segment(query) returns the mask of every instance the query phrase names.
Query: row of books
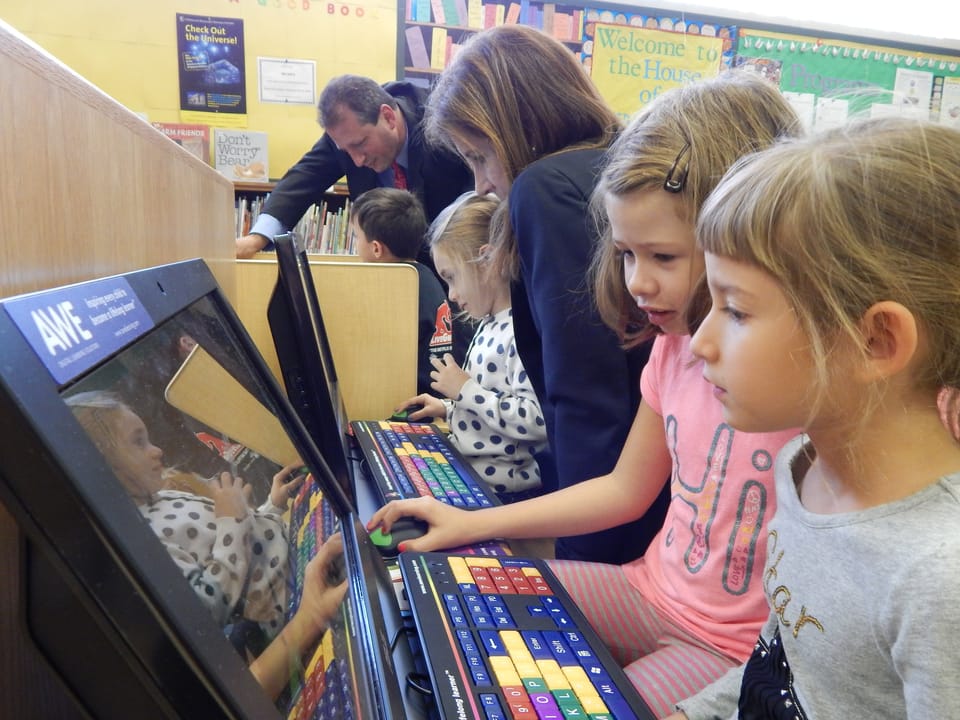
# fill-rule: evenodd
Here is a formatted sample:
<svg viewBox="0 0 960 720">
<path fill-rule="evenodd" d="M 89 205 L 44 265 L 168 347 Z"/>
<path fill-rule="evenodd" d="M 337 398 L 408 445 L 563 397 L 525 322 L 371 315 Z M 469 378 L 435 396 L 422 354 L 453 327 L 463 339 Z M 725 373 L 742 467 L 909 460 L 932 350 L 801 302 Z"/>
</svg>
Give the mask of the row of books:
<svg viewBox="0 0 960 720">
<path fill-rule="evenodd" d="M 422 26 L 408 26 L 405 31 L 407 48 L 410 54 L 410 62 L 414 68 L 442 70 L 447 66 L 460 47 L 461 43 L 455 43 L 452 35 L 448 34 L 447 29 L 442 27 L 429 28 L 430 32 L 429 52 Z"/>
<path fill-rule="evenodd" d="M 569 11 L 560 11 L 554 2 L 533 3 L 528 0 L 507 3 L 489 2 L 485 3 L 480 0 L 407 0 L 407 20 L 411 22 L 430 23 L 458 28 L 484 29 L 503 24 L 519 24 L 528 25 L 542 30 L 562 41 L 578 41 L 582 40 L 583 9 L 576 8 Z"/>
<path fill-rule="evenodd" d="M 202 124 L 153 122 L 153 127 L 234 182 L 269 182 L 267 133 L 258 131 L 215 128 Z"/>
<path fill-rule="evenodd" d="M 237 237 L 241 237 L 248 234 L 251 228 L 256 221 L 265 200 L 266 196 L 256 196 L 249 199 L 245 194 L 237 197 L 235 204 L 235 220 Z"/>
<path fill-rule="evenodd" d="M 347 197 L 336 211 L 330 208 L 325 200 L 319 205 L 311 205 L 297 224 L 294 230 L 301 239 L 308 253 L 335 255 L 356 255 L 355 239 L 349 231 L 350 201 Z M 250 198 L 244 195 L 238 197 L 235 205 L 236 221 L 236 231 L 238 237 L 248 234 L 255 223 L 266 199 L 269 194 Z"/>
<path fill-rule="evenodd" d="M 354 236 L 349 231 L 350 200 L 346 199 L 343 205 L 336 210 L 329 209 L 326 201 L 310 207 L 295 227 L 295 231 L 303 241 L 306 252 L 311 253 L 333 255 L 356 255 L 357 251 Z"/>
<path fill-rule="evenodd" d="M 427 23 L 433 22 L 440 24 L 479 28 L 481 27 L 481 0 L 406 0 L 406 16 L 408 20 Z"/>
</svg>

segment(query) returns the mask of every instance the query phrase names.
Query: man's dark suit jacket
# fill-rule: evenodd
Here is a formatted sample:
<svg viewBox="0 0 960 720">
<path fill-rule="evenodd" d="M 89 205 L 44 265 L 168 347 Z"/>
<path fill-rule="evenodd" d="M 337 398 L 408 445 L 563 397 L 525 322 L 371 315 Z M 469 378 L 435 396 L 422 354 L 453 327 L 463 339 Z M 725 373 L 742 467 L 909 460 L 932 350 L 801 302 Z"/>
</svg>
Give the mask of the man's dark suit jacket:
<svg viewBox="0 0 960 720">
<path fill-rule="evenodd" d="M 423 203 L 428 219 L 432 220 L 462 193 L 473 188 L 473 178 L 469 170 L 458 157 L 446 151 L 430 148 L 426 144 L 421 125 L 428 91 L 408 83 L 392 82 L 383 85 L 384 89 L 397 100 L 406 122 L 408 134 L 408 151 L 407 186 Z M 365 191 L 379 186 L 378 174 L 371 169 L 354 165 L 348 154 L 338 148 L 325 132 L 314 146 L 294 166 L 289 169 L 270 194 L 261 211 L 277 219 L 286 227 L 294 227 L 311 204 L 320 204 L 328 187 L 346 175 L 350 198 L 356 198 Z"/>
</svg>

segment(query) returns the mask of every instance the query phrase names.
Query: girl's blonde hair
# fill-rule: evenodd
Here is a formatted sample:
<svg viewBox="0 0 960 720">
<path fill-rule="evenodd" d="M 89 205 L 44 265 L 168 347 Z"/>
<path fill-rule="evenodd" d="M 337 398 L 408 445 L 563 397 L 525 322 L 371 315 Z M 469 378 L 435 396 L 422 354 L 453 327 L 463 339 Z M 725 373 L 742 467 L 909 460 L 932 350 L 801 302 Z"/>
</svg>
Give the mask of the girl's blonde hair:
<svg viewBox="0 0 960 720">
<path fill-rule="evenodd" d="M 122 411 L 132 411 L 116 394 L 106 391 L 83 391 L 65 398 L 66 403 L 77 420 L 98 449 L 105 454 L 117 446 L 116 431 L 112 424 L 113 419 Z"/>
<path fill-rule="evenodd" d="M 777 281 L 810 340 L 817 376 L 814 413 L 837 375 L 850 367 L 830 360 L 833 352 L 867 354 L 860 322 L 867 309 L 879 301 L 896 301 L 913 313 L 920 327 L 924 353 L 912 370 L 916 389 L 934 394 L 940 386 L 960 386 L 960 132 L 922 121 L 894 118 L 858 121 L 803 141 L 786 142 L 739 163 L 705 204 L 696 233 L 702 250 L 746 262 L 767 272 Z M 865 398 L 864 417 L 883 391 L 876 385 L 873 398 Z"/>
<path fill-rule="evenodd" d="M 803 131 L 797 115 L 776 87 L 767 81 L 742 71 L 728 71 L 716 77 L 673 89 L 660 96 L 638 114 L 611 147 L 591 201 L 592 214 L 598 226 L 601 239 L 592 263 L 591 274 L 600 316 L 623 340 L 625 346 L 631 347 L 647 339 L 657 332 L 637 306 L 625 285 L 622 256 L 612 242 L 605 206 L 607 196 L 623 197 L 634 192 L 647 190 L 664 192 L 668 178 L 679 186 L 684 221 L 695 223 L 701 207 L 724 173 L 739 157 L 772 144 L 779 137 L 798 134 Z M 691 302 L 691 330 L 701 318 L 709 304 L 705 289 L 698 288 Z"/>
<path fill-rule="evenodd" d="M 480 195 L 471 191 L 463 194 L 437 216 L 428 230 L 428 241 L 431 253 L 435 257 L 438 252 L 460 266 L 471 267 L 481 280 L 488 278 L 488 265 L 485 261 L 483 247 L 489 245 L 491 221 L 500 203 L 495 195 Z"/>
<path fill-rule="evenodd" d="M 569 48 L 541 31 L 523 25 L 504 25 L 477 33 L 466 42 L 440 77 L 429 98 L 424 117 L 424 131 L 429 141 L 456 151 L 455 140 L 464 137 L 479 137 L 489 141 L 511 183 L 521 171 L 539 158 L 575 147 L 607 147 L 621 127 L 620 122 Z M 514 279 L 518 274 L 517 250 L 509 221 L 508 198 L 502 198 L 503 203 L 493 224 L 492 240 L 497 264 Z"/>
</svg>

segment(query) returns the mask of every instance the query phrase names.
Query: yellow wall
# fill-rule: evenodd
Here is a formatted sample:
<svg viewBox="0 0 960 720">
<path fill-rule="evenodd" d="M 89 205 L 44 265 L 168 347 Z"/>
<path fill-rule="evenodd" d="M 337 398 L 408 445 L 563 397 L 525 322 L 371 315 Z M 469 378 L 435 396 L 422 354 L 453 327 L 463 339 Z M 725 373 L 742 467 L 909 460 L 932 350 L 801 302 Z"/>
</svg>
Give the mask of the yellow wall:
<svg viewBox="0 0 960 720">
<path fill-rule="evenodd" d="M 397 0 L 325 1 L 315 0 L 76 0 L 0 0 L 0 18 L 130 109 L 145 114 L 150 121 L 179 122 L 176 13 L 243 19 L 246 57 L 248 128 L 268 132 L 270 177 L 278 177 L 314 143 L 320 132 L 314 107 L 260 104 L 257 94 L 256 57 L 288 57 L 316 61 L 318 94 L 329 78 L 347 72 L 367 75 L 381 82 L 396 78 Z"/>
</svg>

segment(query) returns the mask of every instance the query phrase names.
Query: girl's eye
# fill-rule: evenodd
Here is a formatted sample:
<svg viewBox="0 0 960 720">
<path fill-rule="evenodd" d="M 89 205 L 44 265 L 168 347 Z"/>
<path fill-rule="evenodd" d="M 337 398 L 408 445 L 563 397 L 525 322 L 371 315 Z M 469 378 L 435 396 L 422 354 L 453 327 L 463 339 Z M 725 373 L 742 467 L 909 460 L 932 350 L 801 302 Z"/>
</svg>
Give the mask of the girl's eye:
<svg viewBox="0 0 960 720">
<path fill-rule="evenodd" d="M 654 259 L 658 262 L 663 263 L 667 263 L 672 261 L 676 259 L 676 255 L 665 254 L 659 253 L 654 255 Z"/>
<path fill-rule="evenodd" d="M 729 315 L 735 322 L 740 323 L 744 322 L 747 317 L 746 313 L 737 310 L 729 306 L 722 307 L 722 311 Z"/>
<path fill-rule="evenodd" d="M 623 259 L 633 259 L 634 255 L 633 251 L 626 248 L 618 247 L 614 247 L 615 251 L 618 256 Z"/>
</svg>

